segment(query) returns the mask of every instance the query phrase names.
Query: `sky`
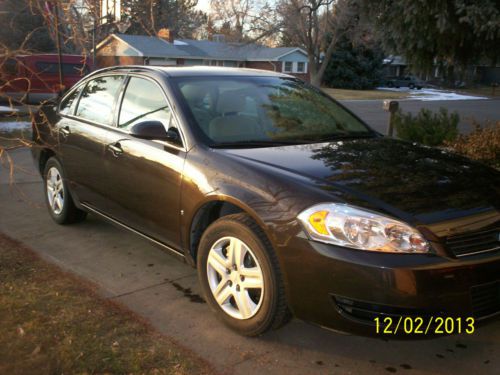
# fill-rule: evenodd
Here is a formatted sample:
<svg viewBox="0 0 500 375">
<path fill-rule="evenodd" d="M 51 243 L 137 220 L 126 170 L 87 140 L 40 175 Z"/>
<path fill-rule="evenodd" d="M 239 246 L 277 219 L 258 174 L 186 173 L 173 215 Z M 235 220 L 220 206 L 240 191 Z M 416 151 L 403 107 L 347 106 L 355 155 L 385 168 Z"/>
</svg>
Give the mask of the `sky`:
<svg viewBox="0 0 500 375">
<path fill-rule="evenodd" d="M 210 0 L 198 0 L 197 9 L 201 10 L 205 12 L 207 12 L 209 10 L 210 4 Z"/>
</svg>

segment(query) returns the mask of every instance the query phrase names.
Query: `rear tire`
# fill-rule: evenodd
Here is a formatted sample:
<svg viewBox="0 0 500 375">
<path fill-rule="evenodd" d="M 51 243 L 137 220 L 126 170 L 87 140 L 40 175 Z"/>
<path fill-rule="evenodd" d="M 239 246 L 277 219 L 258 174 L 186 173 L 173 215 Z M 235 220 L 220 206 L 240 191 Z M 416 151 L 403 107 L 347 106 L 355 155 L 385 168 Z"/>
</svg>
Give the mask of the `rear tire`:
<svg viewBox="0 0 500 375">
<path fill-rule="evenodd" d="M 205 298 L 208 304 L 222 322 L 235 331 L 246 336 L 257 336 L 271 329 L 276 329 L 286 324 L 290 317 L 286 301 L 284 287 L 281 273 L 276 255 L 267 237 L 259 226 L 247 214 L 235 214 L 220 218 L 208 227 L 201 238 L 197 259 L 198 275 Z"/>
<path fill-rule="evenodd" d="M 46 162 L 43 175 L 44 185 L 45 199 L 50 215 L 56 223 L 63 225 L 75 223 L 82 221 L 86 218 L 87 214 L 86 212 L 81 210 L 76 207 L 69 191 L 67 183 L 63 173 L 63 169 L 60 163 L 55 157 L 52 157 Z"/>
</svg>

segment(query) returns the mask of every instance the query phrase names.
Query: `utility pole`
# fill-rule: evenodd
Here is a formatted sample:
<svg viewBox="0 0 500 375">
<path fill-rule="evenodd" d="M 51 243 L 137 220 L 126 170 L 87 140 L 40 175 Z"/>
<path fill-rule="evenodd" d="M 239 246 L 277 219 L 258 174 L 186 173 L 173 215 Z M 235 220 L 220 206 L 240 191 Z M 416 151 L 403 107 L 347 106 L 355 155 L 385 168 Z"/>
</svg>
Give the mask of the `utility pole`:
<svg viewBox="0 0 500 375">
<path fill-rule="evenodd" d="M 93 22 L 92 43 L 92 62 L 93 66 L 92 69 L 95 69 L 96 53 L 96 42 L 97 24 L 97 20 L 100 16 L 100 13 L 97 7 L 97 0 L 94 0 L 94 9 Z"/>
<path fill-rule="evenodd" d="M 62 96 L 63 91 L 64 87 L 64 80 L 63 65 L 62 58 L 61 43 L 59 29 L 59 8 L 58 3 L 57 1 L 53 1 L 54 9 L 55 30 L 56 36 L 56 46 L 58 54 L 59 76 L 59 84 L 60 82 L 59 91 L 59 96 Z"/>
</svg>

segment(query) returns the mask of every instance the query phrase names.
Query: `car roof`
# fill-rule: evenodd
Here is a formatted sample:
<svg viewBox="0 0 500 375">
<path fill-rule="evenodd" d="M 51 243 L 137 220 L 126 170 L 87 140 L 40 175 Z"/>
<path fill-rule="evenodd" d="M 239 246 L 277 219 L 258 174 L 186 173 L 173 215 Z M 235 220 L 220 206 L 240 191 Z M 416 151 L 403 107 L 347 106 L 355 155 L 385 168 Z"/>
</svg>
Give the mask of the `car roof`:
<svg viewBox="0 0 500 375">
<path fill-rule="evenodd" d="M 151 71 L 162 73 L 170 77 L 174 77 L 227 76 L 243 76 L 254 77 L 258 76 L 277 77 L 294 77 L 289 75 L 272 71 L 255 69 L 241 68 L 218 67 L 204 66 L 180 67 L 167 67 L 143 65 L 127 65 L 123 66 L 115 66 L 101 69 L 93 72 L 91 75 L 99 74 L 105 72 L 123 71 L 128 72 Z"/>
</svg>

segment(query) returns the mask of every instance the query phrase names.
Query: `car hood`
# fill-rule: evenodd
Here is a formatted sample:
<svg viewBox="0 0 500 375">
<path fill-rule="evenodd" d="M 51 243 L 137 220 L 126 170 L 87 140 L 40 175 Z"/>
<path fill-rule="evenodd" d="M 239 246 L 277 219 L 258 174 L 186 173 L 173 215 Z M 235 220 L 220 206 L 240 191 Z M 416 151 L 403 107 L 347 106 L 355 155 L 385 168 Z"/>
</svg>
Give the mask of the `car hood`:
<svg viewBox="0 0 500 375">
<path fill-rule="evenodd" d="M 243 158 L 307 178 L 317 187 L 328 191 L 345 201 L 350 203 L 384 211 L 408 221 L 424 223 L 431 223 L 453 219 L 500 208 L 500 173 L 493 169 L 440 149 L 426 147 L 387 138 L 374 138 L 314 144 L 277 147 L 224 150 L 234 157 Z"/>
</svg>

